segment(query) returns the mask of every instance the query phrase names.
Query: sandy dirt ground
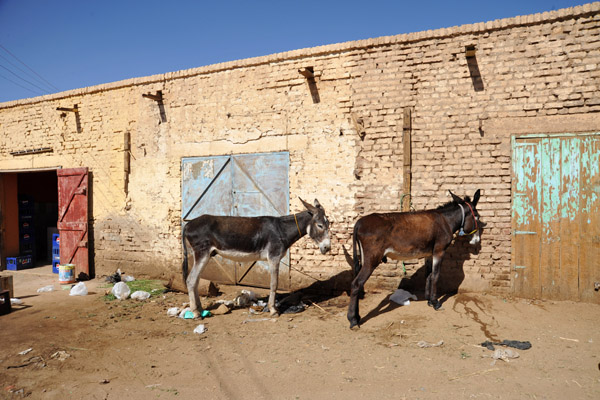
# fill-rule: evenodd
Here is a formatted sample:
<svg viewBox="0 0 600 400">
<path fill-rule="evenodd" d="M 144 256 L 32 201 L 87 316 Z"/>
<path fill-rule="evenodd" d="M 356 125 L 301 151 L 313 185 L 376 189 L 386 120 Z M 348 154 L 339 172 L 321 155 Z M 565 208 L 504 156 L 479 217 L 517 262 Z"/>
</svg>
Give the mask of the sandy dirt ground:
<svg viewBox="0 0 600 400">
<path fill-rule="evenodd" d="M 346 294 L 324 297 L 305 293 L 302 301 L 310 307 L 298 314 L 284 314 L 273 321 L 266 315 L 251 315 L 246 308 L 196 321 L 167 316 L 167 310 L 187 301 L 187 294 L 168 292 L 146 301 L 104 299 L 107 283 L 101 278 L 87 282 L 88 296 L 72 296 L 58 284 L 55 274 L 34 270 L 2 273 L 13 275 L 15 295 L 25 303 L 0 318 L 0 398 L 65 399 L 323 399 L 600 399 L 600 305 L 569 302 L 536 301 L 463 293 L 448 297 L 440 311 L 434 311 L 423 301 L 413 301 L 407 306 L 396 306 L 388 300 L 390 292 L 368 293 L 361 301 L 362 327 L 351 331 L 345 315 L 348 299 Z M 486 340 L 501 341 L 506 339 L 532 342 L 529 350 L 516 350 L 518 358 L 493 360 L 494 352 L 478 345 Z M 244 288 L 221 286 L 221 294 L 215 298 L 203 299 L 205 304 L 219 299 L 232 300 Z M 56 288 L 53 292 L 37 293 L 36 289 L 51 284 Z M 201 323 L 205 324 L 206 332 L 199 334 L 192 332 Z M 260 296 L 268 294 L 265 290 L 252 289 Z"/>
</svg>

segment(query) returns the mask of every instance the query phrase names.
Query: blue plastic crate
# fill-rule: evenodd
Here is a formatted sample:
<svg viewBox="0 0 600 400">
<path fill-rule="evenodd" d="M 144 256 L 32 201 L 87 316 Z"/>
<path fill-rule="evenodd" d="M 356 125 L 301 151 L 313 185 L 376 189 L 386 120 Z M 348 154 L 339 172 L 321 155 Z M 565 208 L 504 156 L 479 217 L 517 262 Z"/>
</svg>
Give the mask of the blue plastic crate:
<svg viewBox="0 0 600 400">
<path fill-rule="evenodd" d="M 56 274 L 60 273 L 59 272 L 59 267 L 60 261 L 58 260 L 53 260 L 52 265 L 52 272 Z"/>
<path fill-rule="evenodd" d="M 32 266 L 32 256 L 28 255 L 28 256 L 11 257 L 7 257 L 7 270 L 11 270 L 14 271 L 29 268 Z"/>
<path fill-rule="evenodd" d="M 56 247 L 58 248 L 59 246 L 59 234 L 55 234 L 57 233 L 53 234 L 52 235 L 52 244 L 53 248 Z"/>
<path fill-rule="evenodd" d="M 52 260 L 55 261 L 60 261 L 60 253 L 59 248 L 55 247 L 53 247 L 52 252 Z"/>
</svg>

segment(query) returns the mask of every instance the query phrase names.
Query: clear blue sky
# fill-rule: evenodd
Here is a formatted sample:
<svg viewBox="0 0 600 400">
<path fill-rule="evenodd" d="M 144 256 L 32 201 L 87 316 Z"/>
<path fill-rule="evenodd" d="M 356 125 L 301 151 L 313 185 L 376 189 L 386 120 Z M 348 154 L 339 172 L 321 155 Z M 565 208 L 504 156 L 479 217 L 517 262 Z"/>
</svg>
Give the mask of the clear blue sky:
<svg viewBox="0 0 600 400">
<path fill-rule="evenodd" d="M 349 0 L 343 1 L 229 0 L 196 1 L 188 0 L 0 0 L 0 102 L 8 101 L 132 78 L 175 71 L 229 61 L 322 45 L 455 26 L 547 11 L 584 4 L 591 1 L 558 0 L 444 1 L 419 1 Z"/>
</svg>

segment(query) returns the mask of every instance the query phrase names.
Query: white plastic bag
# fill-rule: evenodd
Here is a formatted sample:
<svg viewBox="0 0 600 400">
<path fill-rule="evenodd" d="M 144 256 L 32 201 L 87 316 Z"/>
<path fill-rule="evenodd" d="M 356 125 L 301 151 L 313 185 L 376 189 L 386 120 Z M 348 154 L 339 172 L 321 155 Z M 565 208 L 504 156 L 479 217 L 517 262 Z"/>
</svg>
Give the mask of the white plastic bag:
<svg viewBox="0 0 600 400">
<path fill-rule="evenodd" d="M 130 295 L 131 291 L 127 284 L 123 282 L 117 282 L 112 289 L 111 292 L 116 298 L 120 300 L 124 300 L 128 298 Z"/>
<path fill-rule="evenodd" d="M 37 289 L 38 294 L 39 293 L 46 292 L 50 292 L 54 290 L 54 286 L 53 285 L 50 285 Z"/>
<path fill-rule="evenodd" d="M 130 282 L 135 281 L 135 278 L 134 277 L 129 275 L 124 275 L 126 276 L 122 276 L 122 281 L 126 282 Z"/>
<path fill-rule="evenodd" d="M 172 307 L 167 310 L 167 315 L 171 317 L 176 317 L 179 315 L 180 309 L 177 307 Z"/>
<path fill-rule="evenodd" d="M 88 290 L 84 282 L 79 282 L 71 288 L 69 295 L 72 296 L 84 296 L 88 294 Z"/>
<path fill-rule="evenodd" d="M 180 312 L 178 317 L 184 319 L 187 312 L 191 312 L 191 308 L 189 307 L 183 308 Z"/>
<path fill-rule="evenodd" d="M 149 292 L 139 290 L 131 294 L 131 298 L 137 300 L 146 300 L 151 296 Z"/>
<path fill-rule="evenodd" d="M 193 332 L 199 334 L 203 334 L 207 330 L 204 324 L 200 324 L 195 328 Z"/>
</svg>

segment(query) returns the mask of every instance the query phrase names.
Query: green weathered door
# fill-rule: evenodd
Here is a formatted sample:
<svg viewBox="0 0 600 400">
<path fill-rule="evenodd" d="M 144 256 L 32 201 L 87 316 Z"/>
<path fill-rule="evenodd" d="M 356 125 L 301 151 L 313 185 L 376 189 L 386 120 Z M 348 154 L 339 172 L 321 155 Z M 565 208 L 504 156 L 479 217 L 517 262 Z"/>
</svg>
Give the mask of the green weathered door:
<svg viewBox="0 0 600 400">
<path fill-rule="evenodd" d="M 285 152 L 187 158 L 182 160 L 182 224 L 204 214 L 235 216 L 280 216 L 289 214 L 289 153 Z M 270 279 L 269 265 L 265 262 L 235 262 L 215 255 L 204 270 L 202 277 L 219 283 L 240 284 L 262 287 L 269 287 Z M 280 267 L 280 288 L 289 288 L 289 251 L 282 261 Z"/>
<path fill-rule="evenodd" d="M 513 157 L 512 212 L 512 281 L 514 293 L 520 296 L 532 298 L 581 300 L 600 303 L 600 293 L 594 290 L 594 284 L 600 280 L 600 134 L 595 134 L 581 135 L 546 135 L 515 137 L 512 142 Z"/>
</svg>

